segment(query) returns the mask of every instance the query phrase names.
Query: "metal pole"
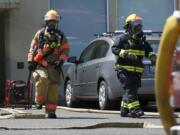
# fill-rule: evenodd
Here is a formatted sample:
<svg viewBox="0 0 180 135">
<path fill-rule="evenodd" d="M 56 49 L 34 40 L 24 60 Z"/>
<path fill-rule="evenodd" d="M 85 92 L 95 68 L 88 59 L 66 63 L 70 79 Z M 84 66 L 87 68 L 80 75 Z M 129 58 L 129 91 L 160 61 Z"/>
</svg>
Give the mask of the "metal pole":
<svg viewBox="0 0 180 135">
<path fill-rule="evenodd" d="M 109 0 L 106 0 L 106 17 L 107 15 L 106 20 L 107 22 L 106 27 L 106 31 L 109 32 L 110 31 L 109 29 L 110 25 L 109 27 L 110 21 L 110 19 L 109 14 L 110 16 L 109 9 Z"/>
<path fill-rule="evenodd" d="M 180 0 L 175 0 L 175 10 L 180 10 Z"/>
</svg>

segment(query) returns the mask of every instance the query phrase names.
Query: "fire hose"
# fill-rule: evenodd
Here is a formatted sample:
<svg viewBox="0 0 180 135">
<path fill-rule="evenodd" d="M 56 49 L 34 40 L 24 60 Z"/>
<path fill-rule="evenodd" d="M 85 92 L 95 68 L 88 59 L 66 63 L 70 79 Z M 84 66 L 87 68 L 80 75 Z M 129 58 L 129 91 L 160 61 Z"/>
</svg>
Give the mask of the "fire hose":
<svg viewBox="0 0 180 135">
<path fill-rule="evenodd" d="M 156 99 L 158 108 L 163 126 L 164 126 L 164 129 L 167 135 L 170 135 L 170 128 L 175 125 L 176 125 L 176 120 L 174 116 L 174 112 L 169 102 L 170 94 L 170 78 L 172 66 L 172 60 L 174 51 L 180 32 L 180 11 L 174 11 L 174 14 L 167 19 L 165 24 L 159 47 L 157 61 L 155 77 L 156 83 L 155 81 L 155 86 L 156 92 L 155 90 L 156 95 Z"/>
</svg>

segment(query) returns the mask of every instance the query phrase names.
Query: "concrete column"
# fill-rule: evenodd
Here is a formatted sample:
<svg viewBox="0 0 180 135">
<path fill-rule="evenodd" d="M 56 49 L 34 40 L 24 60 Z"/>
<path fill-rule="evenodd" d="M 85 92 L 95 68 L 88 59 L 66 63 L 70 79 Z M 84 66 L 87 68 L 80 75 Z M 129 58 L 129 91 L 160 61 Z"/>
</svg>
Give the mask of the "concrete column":
<svg viewBox="0 0 180 135">
<path fill-rule="evenodd" d="M 4 100 L 5 94 L 5 37 L 4 35 L 5 31 L 4 27 L 5 28 L 4 16 L 5 14 L 6 13 L 2 12 L 0 14 L 0 21 L 1 19 L 0 24 L 0 40 L 1 38 L 0 43 L 0 66 L 1 64 L 0 69 L 0 104 L 2 104 Z"/>
<path fill-rule="evenodd" d="M 175 10 L 180 10 L 180 0 L 174 0 L 174 6 Z"/>
<path fill-rule="evenodd" d="M 109 10 L 109 30 L 110 32 L 114 31 L 118 29 L 118 23 L 117 25 L 118 20 L 117 13 L 117 0 L 108 0 Z"/>
</svg>

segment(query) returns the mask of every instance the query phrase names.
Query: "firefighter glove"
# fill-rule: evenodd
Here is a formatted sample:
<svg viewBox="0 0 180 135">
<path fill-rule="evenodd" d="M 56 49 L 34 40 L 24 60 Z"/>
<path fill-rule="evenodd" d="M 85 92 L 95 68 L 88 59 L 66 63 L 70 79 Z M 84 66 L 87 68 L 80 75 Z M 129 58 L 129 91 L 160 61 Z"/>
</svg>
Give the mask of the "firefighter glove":
<svg viewBox="0 0 180 135">
<path fill-rule="evenodd" d="M 137 60 L 137 57 L 134 53 L 128 52 L 126 56 L 127 59 L 132 60 Z"/>
<path fill-rule="evenodd" d="M 28 67 L 29 71 L 34 71 L 35 70 L 37 66 L 37 62 L 33 62 L 31 61 L 29 62 L 28 63 Z"/>
<path fill-rule="evenodd" d="M 121 83 L 124 84 L 126 83 L 127 79 L 127 78 L 122 70 L 120 70 L 117 72 L 117 76 Z"/>
</svg>

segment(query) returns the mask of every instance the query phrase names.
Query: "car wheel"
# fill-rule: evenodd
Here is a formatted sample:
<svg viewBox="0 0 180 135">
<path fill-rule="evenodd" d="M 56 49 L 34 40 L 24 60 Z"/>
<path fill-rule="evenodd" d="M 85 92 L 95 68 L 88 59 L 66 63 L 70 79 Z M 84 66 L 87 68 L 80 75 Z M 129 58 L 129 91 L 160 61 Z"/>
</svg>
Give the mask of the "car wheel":
<svg viewBox="0 0 180 135">
<path fill-rule="evenodd" d="M 75 105 L 75 101 L 74 97 L 73 88 L 70 80 L 68 80 L 65 85 L 65 98 L 66 106 L 69 107 L 74 107 Z"/>
<path fill-rule="evenodd" d="M 109 109 L 110 105 L 110 102 L 108 98 L 107 83 L 105 81 L 101 81 L 99 85 L 99 90 L 98 88 L 99 96 L 98 94 L 99 98 L 99 102 L 98 100 L 99 104 L 99 108 L 102 110 Z"/>
</svg>

